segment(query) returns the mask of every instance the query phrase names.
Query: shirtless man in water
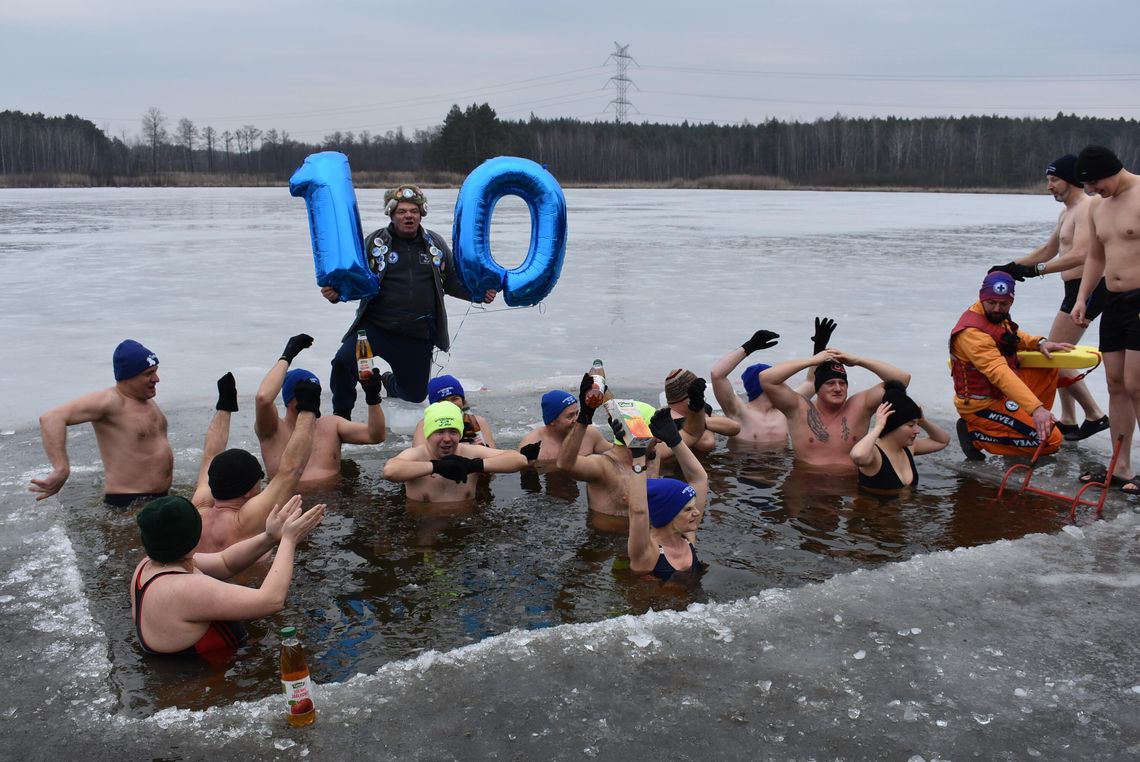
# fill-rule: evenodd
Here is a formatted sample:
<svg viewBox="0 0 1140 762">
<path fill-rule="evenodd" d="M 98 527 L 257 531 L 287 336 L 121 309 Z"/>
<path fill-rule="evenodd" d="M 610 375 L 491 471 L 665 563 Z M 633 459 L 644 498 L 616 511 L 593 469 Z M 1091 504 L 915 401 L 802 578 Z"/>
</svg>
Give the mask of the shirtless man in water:
<svg viewBox="0 0 1140 762">
<path fill-rule="evenodd" d="M 171 486 L 173 470 L 173 454 L 167 438 L 167 420 L 155 401 L 159 362 L 155 354 L 136 341 L 127 339 L 119 344 L 113 355 L 115 386 L 82 396 L 48 411 L 40 417 L 42 445 L 52 465 L 52 472 L 45 477 L 31 480 L 30 490 L 37 494 L 37 502 L 58 493 L 69 477 L 70 467 L 66 441 L 68 426 L 89 422 L 93 425 L 105 473 L 105 502 L 116 507 L 125 507 L 138 500 L 146 500 L 166 494 Z"/>
<path fill-rule="evenodd" d="M 737 422 L 741 428 L 732 440 L 760 445 L 773 445 L 786 446 L 788 437 L 788 422 L 784 414 L 777 409 L 769 396 L 765 395 L 760 380 L 760 373 L 773 366 L 761 363 L 750 365 L 744 370 L 741 377 L 748 401 L 743 403 L 736 394 L 728 376 L 745 358 L 757 351 L 774 347 L 780 335 L 766 330 L 757 330 L 750 339 L 724 356 L 712 367 L 710 374 L 714 395 L 726 416 Z M 815 354 L 825 349 L 837 325 L 833 319 L 815 317 L 815 333 L 812 337 Z M 813 395 L 813 376 L 809 374 L 808 379 L 795 390 L 807 399 Z"/>
<path fill-rule="evenodd" d="M 601 532 L 628 533 L 629 510 L 628 505 L 628 481 L 634 459 L 628 447 L 615 437 L 614 447 L 602 453 L 582 455 L 579 450 L 589 430 L 596 409 L 585 404 L 585 396 L 594 383 L 587 373 L 581 381 L 578 400 L 578 415 L 575 425 L 564 442 L 557 463 L 558 467 L 576 479 L 586 482 L 590 525 Z M 707 495 L 707 475 L 697 458 L 684 442 L 668 408 L 652 413 L 650 407 L 646 405 L 650 427 L 655 439 L 670 447 L 682 471 L 684 480 L 698 491 L 700 498 L 698 502 L 703 506 Z M 650 465 L 650 476 L 655 476 L 660 464 L 655 460 Z M 648 457 L 653 457 L 655 443 L 648 448 Z"/>
<path fill-rule="evenodd" d="M 1028 255 L 1005 265 L 994 266 L 990 271 L 1004 271 L 1019 281 L 1031 276 L 1060 273 L 1064 284 L 1065 296 L 1047 336 L 1055 342 L 1076 344 L 1085 333 L 1085 326 L 1077 324 L 1069 317 L 1080 289 L 1087 248 L 1089 198 L 1083 191 L 1083 186 L 1076 176 L 1076 156 L 1068 154 L 1054 161 L 1046 170 L 1048 189 L 1055 199 L 1064 205 L 1052 234 L 1048 240 Z M 1109 420 L 1097 403 L 1083 380 L 1058 389 L 1061 400 L 1061 418 L 1057 425 L 1066 440 L 1074 441 L 1084 439 L 1109 427 Z M 1092 321 L 1102 312 L 1107 295 L 1104 280 L 1100 278 L 1087 304 L 1082 303 L 1087 319 Z M 1074 402 L 1082 407 L 1086 419 L 1080 425 L 1076 423 Z M 1062 376 L 1076 375 L 1078 371 L 1064 370 Z"/>
<path fill-rule="evenodd" d="M 1080 288 L 1070 317 L 1080 326 L 1088 325 L 1085 303 L 1103 275 L 1109 296 L 1100 323 L 1100 344 L 1108 385 L 1110 430 L 1113 441 L 1123 436 L 1122 448 L 1111 481 L 1127 494 L 1140 493 L 1140 486 L 1134 481 L 1130 456 L 1133 431 L 1140 420 L 1140 177 L 1125 170 L 1113 151 L 1091 144 L 1081 151 L 1077 164 L 1077 178 L 1098 197 L 1089 202 L 1089 246 Z M 1102 475 L 1091 473 L 1081 476 L 1082 480 L 1096 479 Z"/>
<path fill-rule="evenodd" d="M 562 390 L 552 390 L 542 396 L 541 405 L 544 425 L 537 427 L 524 436 L 520 443 L 520 450 L 529 445 L 538 444 L 537 461 L 547 466 L 555 466 L 562 452 L 564 444 L 575 427 L 579 411 L 579 401 L 574 395 Z M 587 427 L 579 445 L 578 454 L 583 456 L 608 451 L 614 446 L 603 437 L 596 427 Z"/>
<path fill-rule="evenodd" d="M 905 385 L 909 384 L 911 375 L 885 362 L 852 356 L 836 349 L 826 349 L 809 358 L 787 361 L 760 372 L 760 382 L 773 403 L 787 418 L 796 461 L 805 465 L 850 473 L 855 470 L 849 451 L 867 432 L 871 415 L 883 400 L 883 383 L 849 396 L 846 366 L 862 366 L 885 381 L 895 379 Z M 787 385 L 786 381 L 799 372 L 814 367 L 815 372 L 816 401 L 810 401 Z"/>
<path fill-rule="evenodd" d="M 279 460 L 279 468 L 266 487 L 262 490 L 263 471 L 256 458 L 245 449 L 227 449 L 231 413 L 238 411 L 236 385 L 232 374 L 228 373 L 217 381 L 219 394 L 215 414 L 207 430 L 197 484 L 191 503 L 198 509 L 202 522 L 200 540 L 196 550 L 203 553 L 218 552 L 242 540 L 253 537 L 263 531 L 268 516 L 275 506 L 284 504 L 294 491 L 303 473 L 312 450 L 320 401 L 320 386 L 304 379 L 295 385 L 296 415 L 289 439 Z"/>
<path fill-rule="evenodd" d="M 319 384 L 319 379 L 309 371 L 300 368 L 289 370 L 290 364 L 302 350 L 312 345 L 313 339 L 305 333 L 290 337 L 281 356 L 262 381 L 255 399 L 255 429 L 267 473 L 271 479 L 277 474 L 284 452 L 295 428 L 298 414 L 293 391 L 298 381 L 305 379 Z M 313 436 L 312 454 L 300 480 L 305 482 L 340 477 L 341 444 L 378 444 L 386 438 L 386 421 L 381 405 L 381 377 L 375 373 L 369 380 L 359 382 L 365 393 L 368 410 L 368 424 L 356 422 L 335 415 L 318 418 Z M 285 407 L 285 416 L 279 416 L 276 399 L 279 392 Z"/>
<path fill-rule="evenodd" d="M 429 405 L 424 411 L 423 430 L 426 439 L 425 444 L 408 448 L 386 462 L 383 468 L 383 477 L 392 481 L 405 483 L 407 500 L 423 503 L 460 503 L 473 500 L 479 478 L 468 478 L 479 473 L 516 473 L 528 464 L 528 457 L 520 452 L 500 450 L 478 445 L 459 442 L 464 427 L 462 410 L 452 402 L 442 401 Z"/>
</svg>

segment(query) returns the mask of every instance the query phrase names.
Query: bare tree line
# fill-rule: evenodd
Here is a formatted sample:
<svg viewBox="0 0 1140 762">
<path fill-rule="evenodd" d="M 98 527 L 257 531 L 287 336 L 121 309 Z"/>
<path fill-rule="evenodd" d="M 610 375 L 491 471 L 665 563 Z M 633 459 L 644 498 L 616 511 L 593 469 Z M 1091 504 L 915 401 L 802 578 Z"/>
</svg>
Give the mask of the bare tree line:
<svg viewBox="0 0 1140 762">
<path fill-rule="evenodd" d="M 501 154 L 524 156 L 547 165 L 562 182 L 582 184 L 662 184 L 720 176 L 781 178 L 793 184 L 822 186 L 981 187 L 1023 187 L 1040 181 L 1044 166 L 1055 157 L 1093 142 L 1108 145 L 1131 169 L 1140 165 L 1140 125 L 1134 120 L 1110 120 L 1062 115 L 1047 119 L 982 116 L 912 119 L 835 117 L 808 122 L 769 121 L 758 125 L 622 124 L 559 119 L 500 120 L 488 104 L 472 105 L 465 110 L 453 105 L 440 127 L 406 136 L 401 129 L 380 135 L 333 132 L 315 145 L 294 140 L 287 131 L 250 125 L 220 132 L 185 117 L 173 122 L 154 106 L 143 113 L 137 138 L 108 136 L 91 122 L 76 116 L 53 117 L 10 111 L 0 112 L 0 174 L 42 179 L 64 174 L 88 177 L 91 184 L 129 184 L 134 181 L 165 182 L 174 173 L 184 176 L 227 175 L 285 181 L 310 152 L 333 149 L 347 153 L 354 171 L 415 175 L 429 171 L 465 174 L 485 159 Z"/>
</svg>

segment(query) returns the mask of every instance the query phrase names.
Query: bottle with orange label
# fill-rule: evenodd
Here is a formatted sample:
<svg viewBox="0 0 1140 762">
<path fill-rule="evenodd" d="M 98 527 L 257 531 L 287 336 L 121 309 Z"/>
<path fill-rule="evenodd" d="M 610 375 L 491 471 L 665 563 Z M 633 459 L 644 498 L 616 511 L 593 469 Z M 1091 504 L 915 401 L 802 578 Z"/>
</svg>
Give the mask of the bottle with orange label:
<svg viewBox="0 0 1140 762">
<path fill-rule="evenodd" d="M 312 724 L 317 717 L 313 697 L 313 686 L 302 646 L 296 635 L 296 627 L 288 626 L 279 630 L 282 638 L 280 660 L 281 681 L 287 704 L 287 720 L 291 725 L 300 726 Z"/>
<path fill-rule="evenodd" d="M 601 359 L 595 359 L 588 373 L 591 377 L 593 381 L 593 387 L 586 392 L 585 399 L 586 405 L 592 408 L 597 408 L 613 396 L 609 391 L 606 382 L 606 376 L 604 367 Z"/>
<path fill-rule="evenodd" d="M 358 367 L 358 376 L 361 381 L 367 381 L 374 374 L 374 355 L 365 330 L 360 328 L 357 332 L 357 338 L 355 351 Z"/>
</svg>

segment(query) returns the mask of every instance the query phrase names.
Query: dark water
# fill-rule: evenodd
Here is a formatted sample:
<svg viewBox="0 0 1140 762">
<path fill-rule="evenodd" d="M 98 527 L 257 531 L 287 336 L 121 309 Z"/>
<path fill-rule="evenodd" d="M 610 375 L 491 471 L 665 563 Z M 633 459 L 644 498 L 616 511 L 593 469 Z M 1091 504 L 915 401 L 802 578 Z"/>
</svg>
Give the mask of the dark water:
<svg viewBox="0 0 1140 762">
<path fill-rule="evenodd" d="M 514 629 L 532 629 L 745 598 L 771 588 L 794 587 L 929 552 L 1054 531 L 1066 522 L 1061 504 L 1041 498 L 996 501 L 993 467 L 974 476 L 948 451 L 920 459 L 921 489 L 894 497 L 860 494 L 853 480 L 794 468 L 790 451 L 728 446 L 723 441 L 704 461 L 710 476 L 710 503 L 697 541 L 701 559 L 710 566 L 695 582 L 666 584 L 634 576 L 624 569 L 625 537 L 596 531 L 588 524 L 584 490 L 560 473 L 494 475 L 469 512 L 445 516 L 412 515 L 406 508 L 401 486 L 379 478 L 383 461 L 400 448 L 398 442 L 350 451 L 344 460 L 340 485 L 304 496 L 307 504 L 327 502 L 329 515 L 300 551 L 286 609 L 274 617 L 248 623 L 250 641 L 235 654 L 210 663 L 144 656 L 138 645 L 129 611 L 129 575 L 141 553 L 132 515 L 109 510 L 98 501 L 98 478 L 69 482 L 66 529 L 74 547 L 93 619 L 106 630 L 114 693 L 127 716 L 143 717 L 165 707 L 203 709 L 240 700 L 256 700 L 276 690 L 277 629 L 288 623 L 299 627 L 316 682 L 338 683 L 430 649 L 445 651 Z M 259 584 L 264 567 L 249 570 L 234 581 Z M 175 491 L 189 494 L 192 485 L 175 483 Z M 503 417 L 515 400 L 495 406 Z M 500 435 L 503 447 L 518 444 Z"/>
</svg>

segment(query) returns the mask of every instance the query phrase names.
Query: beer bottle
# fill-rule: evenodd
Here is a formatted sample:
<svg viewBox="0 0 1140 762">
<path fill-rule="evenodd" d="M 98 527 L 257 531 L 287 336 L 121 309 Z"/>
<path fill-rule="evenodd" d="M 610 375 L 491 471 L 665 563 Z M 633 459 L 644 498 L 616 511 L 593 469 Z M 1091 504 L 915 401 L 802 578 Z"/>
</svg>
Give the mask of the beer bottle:
<svg viewBox="0 0 1140 762">
<path fill-rule="evenodd" d="M 361 381 L 367 381 L 374 373 L 374 358 L 372 349 L 365 330 L 361 329 L 357 331 L 357 336 L 355 352 L 358 366 L 358 374 Z"/>
<path fill-rule="evenodd" d="M 589 375 L 593 378 L 593 387 L 586 392 L 585 399 L 586 405 L 592 408 L 596 408 L 603 404 L 607 397 L 608 393 L 608 389 L 606 383 L 606 378 L 602 360 L 595 359 L 589 371 Z"/>
<path fill-rule="evenodd" d="M 287 704 L 286 720 L 292 725 L 301 726 L 312 724 L 316 718 L 316 712 L 313 700 L 313 686 L 305 659 L 303 648 L 296 634 L 296 627 L 288 626 L 279 630 L 282 638 L 280 660 L 281 681 Z"/>
<path fill-rule="evenodd" d="M 479 445 L 486 446 L 486 442 L 482 433 L 478 421 L 474 415 L 465 411 L 464 414 L 464 430 L 461 438 L 461 442 L 471 443 Z"/>
</svg>

